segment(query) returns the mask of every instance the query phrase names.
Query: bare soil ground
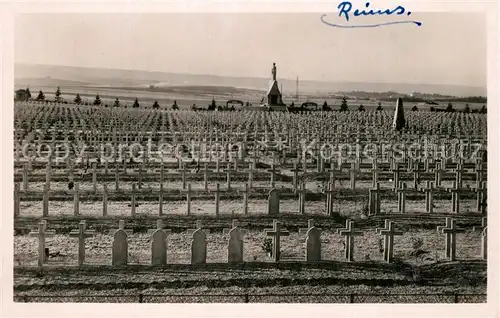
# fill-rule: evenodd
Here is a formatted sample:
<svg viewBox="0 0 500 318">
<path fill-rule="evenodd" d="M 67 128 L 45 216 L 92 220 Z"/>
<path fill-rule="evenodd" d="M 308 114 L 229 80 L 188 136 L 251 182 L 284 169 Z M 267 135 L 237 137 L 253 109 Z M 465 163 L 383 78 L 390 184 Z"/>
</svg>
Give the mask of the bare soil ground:
<svg viewBox="0 0 500 318">
<path fill-rule="evenodd" d="M 354 201 L 334 200 L 334 211 L 341 215 L 355 218 L 361 215 L 361 212 L 367 201 Z M 191 200 L 191 214 L 197 216 L 215 216 L 215 200 Z M 229 216 L 243 216 L 243 199 L 238 200 L 228 200 L 220 201 L 219 214 Z M 49 216 L 68 216 L 73 215 L 73 203 L 69 201 L 49 202 Z M 102 216 L 102 202 L 84 201 L 79 204 L 81 216 Z M 21 202 L 21 216 L 42 217 L 42 202 L 38 201 Z M 131 212 L 130 202 L 108 202 L 108 216 L 130 216 Z M 187 214 L 186 201 L 169 201 L 163 203 L 163 214 L 183 215 Z M 136 214 L 153 217 L 158 215 L 159 207 L 158 202 L 145 201 L 147 202 L 137 201 Z M 267 200 L 249 199 L 248 204 L 248 215 L 262 215 L 267 214 Z M 325 201 L 306 201 L 306 213 L 312 216 L 319 216 L 326 215 Z M 298 199 L 280 200 L 280 213 L 287 214 L 298 214 Z M 425 214 L 425 202 L 407 200 L 406 210 L 410 213 L 420 213 Z M 451 200 L 434 200 L 434 213 L 449 213 L 451 209 Z M 387 214 L 398 214 L 397 202 L 382 199 L 382 213 Z M 460 202 L 461 213 L 479 215 L 475 210 L 476 202 L 469 200 Z"/>
<path fill-rule="evenodd" d="M 372 303 L 387 302 L 392 303 L 445 302 L 485 302 L 486 263 L 479 261 L 462 261 L 451 263 L 445 262 L 419 266 L 411 266 L 405 263 L 385 264 L 366 262 L 347 263 L 343 262 L 301 263 L 247 263 L 238 265 L 212 264 L 201 266 L 170 265 L 156 268 L 140 266 L 129 266 L 125 268 L 98 267 L 68 268 L 69 267 L 47 269 L 42 272 L 36 269 L 15 269 L 15 301 L 48 302 L 207 302 L 305 302 L 344 303 L 355 302 Z"/>
</svg>

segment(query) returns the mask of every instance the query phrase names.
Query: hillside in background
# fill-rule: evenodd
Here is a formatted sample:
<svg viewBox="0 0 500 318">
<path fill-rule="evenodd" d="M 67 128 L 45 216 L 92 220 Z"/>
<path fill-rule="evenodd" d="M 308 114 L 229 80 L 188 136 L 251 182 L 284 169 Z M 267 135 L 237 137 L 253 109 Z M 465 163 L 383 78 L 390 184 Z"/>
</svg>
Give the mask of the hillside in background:
<svg viewBox="0 0 500 318">
<path fill-rule="evenodd" d="M 243 88 L 261 91 L 267 91 L 269 78 L 230 77 L 211 75 L 182 74 L 133 70 L 122 70 L 65 66 L 57 66 L 26 64 L 15 64 L 15 88 L 30 87 L 90 87 L 143 88 L 148 89 L 152 87 L 159 89 L 171 86 L 217 86 Z M 301 80 L 299 88 L 301 94 L 333 94 L 337 92 L 362 91 L 367 92 L 396 92 L 406 94 L 414 92 L 458 96 L 486 96 L 486 88 L 451 85 L 387 83 L 340 82 L 326 82 Z M 281 84 L 285 95 L 294 95 L 296 90 L 296 79 L 279 79 L 280 86 Z"/>
</svg>

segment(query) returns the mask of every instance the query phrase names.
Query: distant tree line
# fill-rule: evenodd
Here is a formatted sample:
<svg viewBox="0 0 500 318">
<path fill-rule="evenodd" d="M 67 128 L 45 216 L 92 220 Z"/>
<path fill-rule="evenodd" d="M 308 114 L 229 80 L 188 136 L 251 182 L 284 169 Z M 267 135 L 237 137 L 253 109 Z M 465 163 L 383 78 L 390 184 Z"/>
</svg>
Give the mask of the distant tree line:
<svg viewBox="0 0 500 318">
<path fill-rule="evenodd" d="M 111 105 L 104 102 L 98 94 L 95 97 L 93 101 L 84 100 L 78 92 L 73 99 L 73 103 L 77 105 L 89 105 L 109 107 L 123 107 L 127 109 L 128 105 L 124 104 L 117 98 L 115 100 Z M 222 111 L 236 111 L 234 105 L 229 106 L 227 105 L 221 106 L 216 103 L 215 99 L 212 99 L 211 105 L 210 103 L 207 108 L 200 108 L 193 104 L 190 110 L 200 111 L 204 110 L 215 111 L 213 110 Z M 42 90 L 39 91 L 38 95 L 35 99 L 35 101 L 48 103 L 51 102 L 68 104 L 68 101 L 63 100 L 61 91 L 59 86 L 57 88 L 54 100 L 48 100 Z M 133 108 L 140 108 L 141 106 L 138 98 L 136 98 L 131 106 Z M 151 106 L 152 109 L 160 109 L 161 107 L 159 102 L 156 99 Z M 180 110 L 176 100 L 175 99 L 171 107 L 172 110 Z M 250 106 L 250 102 L 246 102 L 245 106 Z M 29 99 L 31 99 L 31 95 L 29 95 Z"/>
<path fill-rule="evenodd" d="M 445 99 L 448 101 L 453 102 L 457 102 L 476 103 L 481 103 L 486 104 L 487 102 L 487 97 L 481 96 L 472 96 L 468 97 L 452 98 Z"/>
<path fill-rule="evenodd" d="M 452 112 L 471 113 L 475 113 L 486 114 L 487 110 L 486 105 L 484 105 L 479 109 L 471 109 L 469 105 L 470 104 L 466 104 L 464 108 L 458 111 L 454 108 L 452 103 L 450 102 L 445 109 L 438 108 L 432 107 L 431 106 L 429 110 L 432 112 Z"/>
<path fill-rule="evenodd" d="M 487 105 L 483 105 L 480 109 L 471 109 L 468 103 L 462 110 L 457 110 L 454 108 L 452 103 L 448 103 L 447 107 L 443 109 L 432 106 L 428 109 L 432 112 L 449 112 L 472 113 L 487 113 L 486 106 Z M 354 109 L 349 109 L 348 103 L 345 97 L 343 97 L 339 109 L 333 109 L 328 105 L 326 101 L 323 104 L 321 110 L 326 111 L 338 111 L 343 112 L 352 110 Z M 301 106 L 296 108 L 293 101 L 289 107 L 287 111 L 295 113 L 312 111 L 306 107 Z M 382 111 L 383 109 L 382 104 L 379 100 L 376 111 Z M 363 104 L 362 104 L 357 107 L 357 111 L 366 111 L 366 110 Z M 411 111 L 419 111 L 418 105 L 414 105 L 411 109 Z"/>
<path fill-rule="evenodd" d="M 77 105 L 89 105 L 109 107 L 111 106 L 103 102 L 99 94 L 96 95 L 93 101 L 83 100 L 79 93 L 77 93 L 72 102 Z M 44 102 L 48 103 L 51 102 L 68 104 L 68 102 L 61 97 L 62 94 L 59 86 L 57 88 L 54 94 L 55 97 L 54 100 L 48 100 L 42 90 L 39 91 L 37 97 L 33 100 L 40 102 Z M 119 99 L 120 98 L 116 98 L 111 107 L 127 107 L 127 105 L 122 105 Z M 132 105 L 132 108 L 140 108 L 140 103 L 137 97 Z M 151 107 L 154 109 L 159 109 L 160 105 L 158 101 L 154 101 Z M 175 101 L 171 108 L 174 110 L 178 110 L 177 102 Z M 30 98 L 31 100 L 31 94 L 29 93 L 29 89 L 27 89 Z"/>
<path fill-rule="evenodd" d="M 350 111 L 346 97 L 343 97 L 339 109 L 333 109 L 325 100 L 321 108 L 322 111 L 338 111 L 343 112 Z M 294 113 L 311 111 L 312 110 L 302 105 L 298 107 L 297 108 L 293 102 L 288 107 L 288 111 Z M 365 107 L 362 103 L 357 107 L 357 111 L 363 112 L 366 111 Z M 376 110 L 379 111 L 383 110 L 380 101 Z"/>
<path fill-rule="evenodd" d="M 98 93 L 92 102 L 83 100 L 78 92 L 72 102 L 77 105 L 89 105 L 109 107 L 129 107 L 126 105 L 122 105 L 118 97 L 111 105 L 104 103 Z M 466 103 L 464 108 L 457 111 L 450 101 L 444 109 L 432 106 L 428 109 L 432 112 L 449 112 L 476 113 L 487 114 L 487 109 L 485 104 L 479 109 L 471 109 L 468 103 Z M 205 110 L 210 111 L 236 111 L 234 105 L 229 106 L 227 105 L 222 106 L 217 104 L 214 98 L 207 108 L 200 108 L 193 104 L 190 110 L 199 111 Z M 321 107 L 321 111 L 337 111 L 344 112 L 350 110 L 346 97 L 344 95 L 339 109 L 333 109 L 325 100 Z M 478 96 L 456 98 L 452 101 L 465 102 L 486 103 L 486 97 Z M 294 113 L 312 111 L 303 105 L 298 107 L 292 102 L 287 108 L 289 112 Z M 68 104 L 68 102 L 62 98 L 60 87 L 56 88 L 54 102 Z M 42 90 L 39 90 L 37 97 L 33 100 L 40 102 L 44 102 L 48 103 L 52 101 L 47 100 Z M 423 100 L 418 98 L 406 97 L 405 100 L 409 102 L 422 101 L 428 104 L 437 105 L 437 103 Z M 141 108 L 138 98 L 135 98 L 131 108 Z M 155 109 L 162 108 L 156 99 L 150 108 Z M 175 99 L 170 108 L 173 110 L 180 110 Z M 380 100 L 375 111 L 382 111 L 383 109 Z M 357 111 L 366 111 L 365 107 L 362 104 L 357 107 Z M 25 92 L 31 100 L 31 94 L 28 87 Z M 411 108 L 411 111 L 419 111 L 416 105 Z M 246 106 L 251 105 L 247 101 Z"/>
<path fill-rule="evenodd" d="M 374 98 L 381 101 L 394 101 L 401 96 L 405 101 L 414 103 L 425 102 L 427 103 L 435 101 L 447 102 L 464 103 L 480 103 L 487 104 L 487 97 L 481 96 L 473 96 L 461 97 L 445 95 L 437 94 L 418 94 L 421 96 L 413 96 L 392 91 L 382 92 L 350 91 L 352 92 L 344 92 L 345 95 L 350 95 L 355 96 L 361 99 L 367 99 Z"/>
</svg>

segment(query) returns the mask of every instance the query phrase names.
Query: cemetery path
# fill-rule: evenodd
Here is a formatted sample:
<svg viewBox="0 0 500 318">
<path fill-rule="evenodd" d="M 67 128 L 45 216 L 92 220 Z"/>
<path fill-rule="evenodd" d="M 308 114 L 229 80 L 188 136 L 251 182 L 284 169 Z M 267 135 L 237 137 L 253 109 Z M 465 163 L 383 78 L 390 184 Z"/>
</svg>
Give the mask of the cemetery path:
<svg viewBox="0 0 500 318">
<path fill-rule="evenodd" d="M 165 227 L 175 233 L 180 233 L 195 227 L 196 220 L 201 220 L 205 227 L 212 231 L 220 232 L 231 225 L 232 219 L 238 219 L 242 228 L 252 230 L 263 230 L 270 227 L 274 219 L 279 220 L 290 231 L 296 231 L 307 226 L 308 220 L 312 218 L 320 228 L 333 230 L 344 226 L 346 217 L 355 221 L 357 229 L 370 229 L 383 226 L 385 219 L 389 218 L 397 222 L 397 226 L 403 230 L 411 229 L 435 229 L 438 225 L 443 225 L 446 217 L 452 217 L 457 220 L 457 225 L 469 228 L 481 224 L 482 215 L 478 213 L 461 214 L 441 213 L 412 213 L 402 214 L 390 213 L 366 217 L 362 215 L 346 215 L 351 211 L 344 211 L 339 215 L 330 217 L 320 213 L 303 215 L 296 213 L 282 213 L 277 216 L 271 216 L 264 214 L 250 214 L 246 216 L 241 214 L 233 214 L 221 205 L 221 215 L 215 219 L 211 213 L 194 213 L 190 216 L 179 214 L 169 214 L 160 216 L 143 213 L 138 209 L 138 214 L 133 217 L 122 214 L 111 214 L 106 217 L 86 214 L 75 216 L 70 214 L 49 216 L 42 218 L 49 223 L 49 228 L 60 234 L 65 234 L 77 228 L 79 222 L 84 219 L 89 227 L 99 233 L 108 233 L 110 229 L 116 228 L 118 220 L 126 220 L 127 228 L 137 233 L 146 233 L 148 229 L 154 228 L 157 220 L 162 219 Z M 15 236 L 26 234 L 39 224 L 40 216 L 27 214 L 16 218 L 14 222 Z M 196 211 L 196 205 L 191 207 Z"/>
<path fill-rule="evenodd" d="M 222 263 L 201 265 L 171 265 L 156 267 L 138 265 L 116 268 L 109 266 L 87 267 L 49 267 L 41 271 L 35 268 L 14 267 L 14 293 L 21 295 L 38 294 L 42 291 L 50 293 L 62 292 L 72 294 L 86 291 L 91 294 L 115 290 L 125 294 L 127 290 L 136 290 L 152 292 L 175 288 L 174 294 L 189 290 L 197 291 L 211 289 L 243 288 L 247 290 L 276 290 L 276 286 L 290 289 L 294 287 L 309 291 L 326 288 L 349 293 L 371 290 L 379 290 L 383 293 L 405 290 L 410 293 L 425 286 L 426 292 L 485 292 L 486 282 L 486 261 L 461 261 L 436 263 L 431 265 L 413 266 L 403 263 L 385 264 L 369 262 L 348 263 L 344 262 L 323 262 L 314 264 L 302 262 L 285 262 L 277 264 L 257 262 L 232 265 Z"/>
<path fill-rule="evenodd" d="M 77 289 L 61 292 L 35 288 L 25 291 L 15 291 L 14 301 L 33 302 L 85 302 L 100 303 L 104 302 L 123 303 L 137 302 L 154 303 L 239 303 L 247 302 L 256 303 L 373 303 L 449 303 L 460 302 L 477 303 L 486 302 L 485 285 L 471 286 L 417 286 L 413 285 L 405 286 L 374 286 L 356 285 L 352 286 L 332 285 L 327 286 L 307 285 L 294 285 L 292 286 L 257 287 L 241 287 L 237 286 L 213 288 L 204 286 L 196 287 L 171 289 L 167 288 L 128 289 L 84 290 Z"/>
</svg>

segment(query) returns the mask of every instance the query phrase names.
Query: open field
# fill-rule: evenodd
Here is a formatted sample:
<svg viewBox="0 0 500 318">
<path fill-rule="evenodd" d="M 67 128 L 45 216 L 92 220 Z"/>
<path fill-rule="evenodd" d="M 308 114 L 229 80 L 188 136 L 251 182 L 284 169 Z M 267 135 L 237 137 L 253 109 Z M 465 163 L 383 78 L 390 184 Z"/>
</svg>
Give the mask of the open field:
<svg viewBox="0 0 500 318">
<path fill-rule="evenodd" d="M 92 103 L 98 93 L 104 104 L 112 105 L 116 98 L 120 99 L 121 106 L 131 107 L 137 97 L 141 108 L 150 108 L 156 100 L 162 109 L 170 109 L 175 100 L 181 109 L 189 109 L 195 103 L 197 107 L 206 108 L 214 98 L 218 105 L 224 106 L 228 100 L 239 100 L 258 106 L 265 95 L 269 84 L 266 78 L 252 78 L 168 73 L 125 70 L 98 69 L 63 66 L 33 65 L 18 64 L 16 68 L 15 90 L 29 88 L 34 99 L 41 89 L 47 100 L 54 100 L 57 87 L 61 88 L 62 100 L 72 103 L 77 93 L 81 95 L 83 102 Z M 304 102 L 315 102 L 321 106 L 325 101 L 334 109 L 340 108 L 342 96 L 346 96 L 349 106 L 355 111 L 361 104 L 368 109 L 379 106 L 377 98 L 367 98 L 368 92 L 373 92 L 374 97 L 383 92 L 387 92 L 382 96 L 391 97 L 392 101 L 381 100 L 381 106 L 392 110 L 395 98 L 402 95 L 394 92 L 404 92 L 409 95 L 413 92 L 448 93 L 440 98 L 437 105 L 426 105 L 422 103 L 410 102 L 404 103 L 407 110 L 417 104 L 420 110 L 427 110 L 432 106 L 444 109 L 448 103 L 445 96 L 477 96 L 486 94 L 485 89 L 480 87 L 465 87 L 449 85 L 415 85 L 396 83 L 335 83 L 303 80 L 299 84 L 299 97 L 297 95 L 296 81 L 287 79 L 279 79 L 285 88 L 282 93 L 284 101 L 287 105 L 293 103 L 297 106 Z M 461 111 L 467 103 L 472 109 L 479 109 L 487 103 L 453 102 L 454 108 Z"/>
<path fill-rule="evenodd" d="M 161 88 L 133 87 L 110 87 L 88 86 L 71 86 L 61 87 L 61 98 L 72 104 L 76 94 L 80 94 L 84 102 L 92 103 L 98 93 L 104 104 L 112 105 L 117 97 L 122 106 L 131 107 L 135 99 L 139 100 L 141 108 L 151 108 L 154 101 L 158 101 L 161 109 L 170 109 L 175 100 L 180 109 L 190 109 L 193 104 L 200 108 L 207 108 L 214 98 L 218 105 L 224 106 L 228 100 L 240 100 L 244 102 L 248 102 L 253 106 L 258 106 L 266 92 L 262 90 L 232 87 L 224 87 L 224 91 L 219 86 L 192 86 L 185 85 Z M 341 95 L 334 98 L 327 94 L 319 98 L 313 94 L 309 96 L 305 94 L 297 97 L 293 94 L 284 93 L 283 97 L 288 105 L 292 102 L 297 106 L 304 102 L 314 102 L 321 106 L 325 101 L 333 109 L 339 109 L 342 101 Z M 347 101 L 350 108 L 355 111 L 361 104 L 367 109 L 377 108 L 379 101 L 360 98 L 353 99 L 348 97 Z M 30 89 L 34 99 L 40 90 L 44 91 L 46 100 L 54 100 L 57 86 L 43 86 L 31 85 Z M 407 102 L 404 107 L 409 110 L 415 105 L 421 110 L 428 110 L 432 107 L 444 109 L 449 102 L 445 100 L 440 100 L 438 105 L 426 105 L 416 102 Z M 455 110 L 462 110 L 468 104 L 471 109 L 479 109 L 486 104 L 469 102 L 452 102 Z M 380 101 L 382 107 L 386 109 L 392 109 L 395 101 Z M 19 89 L 26 88 L 19 85 Z"/>
<path fill-rule="evenodd" d="M 50 91 L 55 91 L 55 87 L 60 86 L 74 87 L 93 86 L 126 87 L 147 87 L 151 85 L 162 87 L 187 85 L 192 86 L 201 86 L 209 84 L 214 86 L 225 87 L 229 86 L 250 88 L 266 91 L 269 85 L 269 78 L 237 77 L 175 73 L 152 72 L 135 70 L 123 70 L 100 68 L 78 67 L 55 65 L 47 65 L 25 64 L 20 63 L 15 65 L 15 88 L 36 87 L 51 87 Z M 299 86 L 300 93 L 315 96 L 334 93 L 340 91 L 390 92 L 389 91 L 406 93 L 417 92 L 423 92 L 456 96 L 486 96 L 486 87 L 475 87 L 455 85 L 439 85 L 422 83 L 416 84 L 401 83 L 337 82 L 312 81 L 301 78 Z M 279 82 L 283 84 L 283 95 L 295 95 L 296 79 L 279 78 Z"/>
</svg>

